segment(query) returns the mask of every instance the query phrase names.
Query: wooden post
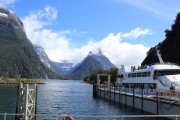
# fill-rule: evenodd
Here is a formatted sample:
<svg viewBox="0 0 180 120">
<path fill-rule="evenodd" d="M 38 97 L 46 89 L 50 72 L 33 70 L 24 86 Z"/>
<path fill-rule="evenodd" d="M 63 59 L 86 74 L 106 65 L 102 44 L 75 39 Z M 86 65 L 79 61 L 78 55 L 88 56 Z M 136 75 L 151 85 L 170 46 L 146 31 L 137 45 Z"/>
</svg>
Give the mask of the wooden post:
<svg viewBox="0 0 180 120">
<path fill-rule="evenodd" d="M 96 88 L 98 91 L 100 84 L 100 82 L 99 75 L 97 75 L 97 84 Z"/>
<path fill-rule="evenodd" d="M 115 101 L 115 83 L 114 85 L 114 103 Z"/>
<path fill-rule="evenodd" d="M 109 91 L 109 100 L 111 103 L 111 86 L 109 86 L 110 90 Z"/>
<path fill-rule="evenodd" d="M 101 90 L 102 92 L 101 86 L 99 90 L 100 90 L 100 97 L 102 97 L 101 94 Z"/>
<path fill-rule="evenodd" d="M 142 97 L 140 98 L 142 99 L 141 104 L 141 110 L 143 110 L 143 105 L 144 93 L 144 84 L 142 84 L 141 93 Z"/>
<path fill-rule="evenodd" d="M 126 99 L 127 95 L 126 88 L 125 86 L 125 105 L 127 105 L 127 97 Z"/>
<path fill-rule="evenodd" d="M 120 87 L 118 87 L 119 91 L 119 107 L 120 105 L 120 100 L 121 96 L 120 91 L 121 93 Z"/>
<path fill-rule="evenodd" d="M 134 103 L 135 95 L 135 91 L 133 87 L 133 110 L 134 108 Z"/>
<path fill-rule="evenodd" d="M 96 84 L 93 84 L 93 97 L 97 97 L 97 89 Z"/>
<path fill-rule="evenodd" d="M 159 115 L 159 94 L 157 90 L 157 115 Z"/>
</svg>

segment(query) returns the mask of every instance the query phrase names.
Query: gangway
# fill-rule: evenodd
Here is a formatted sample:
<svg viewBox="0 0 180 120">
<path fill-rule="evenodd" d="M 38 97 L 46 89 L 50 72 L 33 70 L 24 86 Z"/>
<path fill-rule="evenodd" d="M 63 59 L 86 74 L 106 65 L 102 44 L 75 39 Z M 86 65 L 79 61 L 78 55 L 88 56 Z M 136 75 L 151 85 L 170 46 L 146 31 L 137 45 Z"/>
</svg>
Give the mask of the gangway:
<svg viewBox="0 0 180 120">
<path fill-rule="evenodd" d="M 35 120 L 36 108 L 37 91 L 37 85 L 35 84 L 30 85 L 28 84 L 20 84 L 18 88 L 17 100 L 16 107 L 16 113 L 20 115 L 15 115 L 16 119 L 25 120 Z"/>
</svg>

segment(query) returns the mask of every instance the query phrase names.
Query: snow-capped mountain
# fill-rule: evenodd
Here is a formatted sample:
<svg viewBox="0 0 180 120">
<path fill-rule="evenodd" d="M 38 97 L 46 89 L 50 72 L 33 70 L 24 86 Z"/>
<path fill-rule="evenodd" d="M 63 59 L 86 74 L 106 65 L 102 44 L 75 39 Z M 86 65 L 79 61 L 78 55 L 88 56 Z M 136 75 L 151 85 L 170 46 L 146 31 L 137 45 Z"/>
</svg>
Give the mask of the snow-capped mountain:
<svg viewBox="0 0 180 120">
<path fill-rule="evenodd" d="M 96 70 L 107 70 L 111 68 L 115 68 L 115 67 L 105 55 L 103 55 L 101 50 L 99 49 L 97 53 L 89 52 L 89 53 L 85 59 L 80 63 L 76 65 L 67 61 L 55 62 L 50 60 L 42 47 L 41 47 L 34 45 L 34 48 L 38 55 L 40 59 L 44 64 L 45 65 L 57 73 L 65 75 L 69 75 L 71 78 L 72 79 L 82 79 Z"/>
<path fill-rule="evenodd" d="M 72 73 L 72 78 L 77 79 L 82 79 L 88 75 L 92 73 L 96 70 L 107 70 L 111 68 L 115 68 L 115 64 L 114 66 L 107 57 L 103 55 L 100 49 L 99 48 L 98 53 L 89 52 L 89 53 L 85 59 L 79 64 L 80 65 L 76 67 Z"/>
<path fill-rule="evenodd" d="M 42 47 L 35 45 L 33 46 L 39 57 L 42 62 L 49 68 L 51 68 L 51 62 L 49 58 L 48 59 L 48 55 L 47 55 Z"/>
<path fill-rule="evenodd" d="M 74 66 L 74 64 L 67 61 L 56 62 L 52 61 L 48 58 L 48 55 L 47 55 L 42 47 L 35 45 L 34 44 L 34 48 L 38 55 L 40 59 L 44 64 L 45 65 L 51 69 L 52 70 L 56 72 L 57 73 L 67 75 L 71 73 L 75 68 L 77 66 Z"/>
<path fill-rule="evenodd" d="M 97 53 L 93 53 L 91 50 L 90 53 L 89 52 L 88 56 L 92 56 L 93 57 L 99 62 L 102 64 L 104 70 L 108 69 L 113 68 L 116 66 L 114 65 L 113 65 L 109 59 L 104 55 L 102 53 L 101 48 L 100 50 L 99 48 Z"/>
</svg>

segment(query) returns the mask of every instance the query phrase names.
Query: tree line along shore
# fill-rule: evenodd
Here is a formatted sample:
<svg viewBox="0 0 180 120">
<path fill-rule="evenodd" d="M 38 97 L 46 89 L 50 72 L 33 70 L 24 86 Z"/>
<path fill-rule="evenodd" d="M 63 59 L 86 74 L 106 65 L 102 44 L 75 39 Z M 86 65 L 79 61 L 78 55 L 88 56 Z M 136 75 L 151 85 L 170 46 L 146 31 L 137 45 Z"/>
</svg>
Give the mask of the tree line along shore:
<svg viewBox="0 0 180 120">
<path fill-rule="evenodd" d="M 0 78 L 0 84 L 21 84 L 19 83 L 28 84 L 42 84 L 44 83 L 40 80 L 31 79 L 25 78 Z"/>
</svg>

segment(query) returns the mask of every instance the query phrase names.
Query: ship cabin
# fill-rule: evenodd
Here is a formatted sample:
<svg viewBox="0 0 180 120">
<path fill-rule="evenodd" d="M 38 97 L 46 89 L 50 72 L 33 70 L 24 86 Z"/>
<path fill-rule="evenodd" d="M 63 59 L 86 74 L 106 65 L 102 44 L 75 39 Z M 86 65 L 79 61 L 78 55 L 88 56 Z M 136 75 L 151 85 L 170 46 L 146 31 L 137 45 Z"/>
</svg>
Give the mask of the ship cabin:
<svg viewBox="0 0 180 120">
<path fill-rule="evenodd" d="M 127 72 L 118 74 L 118 78 L 120 79 L 122 86 L 127 88 L 128 87 L 135 88 L 152 89 L 170 89 L 171 87 L 175 87 L 176 89 L 180 88 L 180 66 L 178 66 L 174 64 L 169 64 L 170 63 L 166 64 L 156 64 L 144 67 L 141 69 L 131 69 L 131 72 Z"/>
</svg>

